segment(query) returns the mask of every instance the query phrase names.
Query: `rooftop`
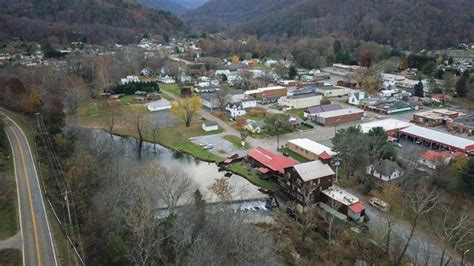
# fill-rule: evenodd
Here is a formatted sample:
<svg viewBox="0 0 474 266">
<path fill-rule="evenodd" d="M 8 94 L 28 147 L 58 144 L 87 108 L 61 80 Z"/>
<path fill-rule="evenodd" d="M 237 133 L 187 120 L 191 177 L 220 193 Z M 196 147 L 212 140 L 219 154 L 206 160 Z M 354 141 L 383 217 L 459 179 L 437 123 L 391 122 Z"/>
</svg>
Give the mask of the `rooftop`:
<svg viewBox="0 0 474 266">
<path fill-rule="evenodd" d="M 286 89 L 285 87 L 281 86 L 269 86 L 271 87 L 257 88 L 259 89 L 245 91 L 244 93 L 248 95 L 252 94 L 261 93 L 266 91 L 277 90 Z"/>
<path fill-rule="evenodd" d="M 314 114 L 324 112 L 338 110 L 343 109 L 343 107 L 338 103 L 334 103 L 332 104 L 322 105 L 310 107 L 306 110 L 311 114 Z"/>
<path fill-rule="evenodd" d="M 305 163 L 298 164 L 293 166 L 304 182 L 305 182 L 324 177 L 331 176 L 335 174 L 334 172 L 329 165 L 325 164 L 318 160 L 314 161 L 312 161 Z"/>
<path fill-rule="evenodd" d="M 454 119 L 454 123 L 462 124 L 469 127 L 474 127 L 474 113 L 471 113 L 467 115 L 459 118 Z"/>
<path fill-rule="evenodd" d="M 327 189 L 322 191 L 322 192 L 330 198 L 347 206 L 349 206 L 359 202 L 359 199 L 351 194 L 340 188 L 336 186 L 332 186 Z"/>
<path fill-rule="evenodd" d="M 247 155 L 273 171 L 277 171 L 283 174 L 285 168 L 292 166 L 298 163 L 288 157 L 282 156 L 284 155 L 274 154 L 267 150 L 261 147 L 257 147 L 256 149 L 250 151 Z"/>
<path fill-rule="evenodd" d="M 408 134 L 414 136 L 419 137 L 442 144 L 466 151 L 467 152 L 474 150 L 474 141 L 460 137 L 430 129 L 414 125 L 401 130 L 402 133 Z"/>
<path fill-rule="evenodd" d="M 360 125 L 362 130 L 364 133 L 368 133 L 372 128 L 381 127 L 386 131 L 398 130 L 404 128 L 411 126 L 412 124 L 401 120 L 390 118 L 388 119 L 379 120 L 365 123 L 364 123 Z"/>
<path fill-rule="evenodd" d="M 296 139 L 288 140 L 288 143 L 291 143 L 295 145 L 303 148 L 308 151 L 318 155 L 323 153 L 324 152 L 325 152 L 330 155 L 334 155 L 335 153 L 330 148 L 326 146 L 306 138 L 300 138 Z"/>
<path fill-rule="evenodd" d="M 352 114 L 357 113 L 364 113 L 364 111 L 360 109 L 354 108 L 347 108 L 343 109 L 337 110 L 332 111 L 322 112 L 317 116 L 325 118 L 335 117 L 339 116 Z"/>
</svg>

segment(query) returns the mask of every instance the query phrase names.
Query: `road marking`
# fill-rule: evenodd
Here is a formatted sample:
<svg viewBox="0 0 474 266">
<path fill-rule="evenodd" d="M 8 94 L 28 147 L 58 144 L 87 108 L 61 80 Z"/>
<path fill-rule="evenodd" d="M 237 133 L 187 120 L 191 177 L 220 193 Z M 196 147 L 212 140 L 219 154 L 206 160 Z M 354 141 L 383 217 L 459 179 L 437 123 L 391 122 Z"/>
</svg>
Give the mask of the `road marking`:
<svg viewBox="0 0 474 266">
<path fill-rule="evenodd" d="M 27 170 L 23 148 L 21 147 L 19 138 L 14 130 L 12 130 L 13 134 L 17 141 L 21 159 L 22 159 L 22 164 L 24 172 L 23 176 L 27 186 L 27 189 L 29 200 L 30 209 L 32 217 L 34 236 L 36 245 L 36 249 L 38 261 L 38 265 L 41 266 L 42 264 L 40 249 L 39 239 L 36 221 L 36 217 L 34 212 L 32 200 L 32 196 L 29 182 L 27 178 Z"/>
<path fill-rule="evenodd" d="M 25 243 L 23 235 L 23 223 L 21 211 L 21 202 L 20 197 L 19 184 L 17 172 L 16 167 L 17 169 L 17 165 L 14 154 L 14 150 L 13 143 L 5 127 L 4 132 L 5 132 L 10 144 L 12 156 L 13 158 L 14 169 L 16 184 L 17 191 L 16 191 L 18 203 L 18 210 L 20 222 L 20 228 L 22 244 L 22 257 L 23 265 L 26 266 L 25 259 L 25 249 L 24 247 Z"/>
<path fill-rule="evenodd" d="M 32 154 L 32 150 L 25 134 L 19 125 L 15 121 L 5 114 L 4 114 L 6 118 L 12 122 L 19 130 L 25 141 L 29 152 L 29 156 L 33 164 L 33 169 L 35 173 L 37 185 L 38 186 L 41 200 L 41 203 L 43 208 L 47 226 L 51 247 L 52 250 L 55 263 L 56 266 L 59 265 L 58 262 L 55 248 L 52 235 L 48 218 L 48 216 L 44 202 L 44 201 L 41 188 L 39 181 L 38 174 L 36 168 L 36 164 Z"/>
</svg>

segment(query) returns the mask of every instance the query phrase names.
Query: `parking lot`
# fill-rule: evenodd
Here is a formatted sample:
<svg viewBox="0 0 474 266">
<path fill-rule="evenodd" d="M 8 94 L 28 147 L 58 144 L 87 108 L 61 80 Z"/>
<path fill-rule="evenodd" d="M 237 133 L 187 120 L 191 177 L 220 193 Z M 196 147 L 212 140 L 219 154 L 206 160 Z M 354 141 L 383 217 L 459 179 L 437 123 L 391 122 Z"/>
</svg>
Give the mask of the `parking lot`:
<svg viewBox="0 0 474 266">
<path fill-rule="evenodd" d="M 191 142 L 204 148 L 211 146 L 213 147 L 207 150 L 221 157 L 231 155 L 236 153 L 242 156 L 246 154 L 246 151 L 237 148 L 230 142 L 222 138 L 226 133 L 221 133 L 219 134 L 204 136 L 195 137 L 191 139 Z"/>
</svg>

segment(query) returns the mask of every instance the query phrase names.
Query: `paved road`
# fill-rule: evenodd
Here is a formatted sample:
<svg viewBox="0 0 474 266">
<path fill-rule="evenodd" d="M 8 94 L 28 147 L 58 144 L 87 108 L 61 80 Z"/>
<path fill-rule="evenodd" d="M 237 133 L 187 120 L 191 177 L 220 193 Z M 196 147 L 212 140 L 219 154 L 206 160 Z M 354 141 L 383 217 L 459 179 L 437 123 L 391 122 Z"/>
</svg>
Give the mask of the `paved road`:
<svg viewBox="0 0 474 266">
<path fill-rule="evenodd" d="M 434 236 L 429 233 L 424 231 L 422 227 L 419 226 L 416 230 L 408 248 L 406 255 L 412 260 L 420 264 L 431 265 L 439 265 L 442 257 L 443 250 L 446 249 L 444 257 L 444 261 L 443 266 L 447 261 L 450 256 L 451 258 L 449 265 L 455 265 L 461 262 L 461 256 L 454 250 L 450 247 L 447 246 Z M 369 226 L 371 231 L 386 230 L 386 225 L 385 214 L 368 204 L 365 204 L 366 212 L 370 219 Z M 394 220 L 392 227 L 392 234 L 396 235 L 392 239 L 396 238 L 403 239 L 404 244 L 410 233 L 411 225 L 404 221 Z M 363 199 L 362 195 L 351 189 L 346 189 L 359 198 Z"/>
<path fill-rule="evenodd" d="M 47 266 L 54 265 L 58 265 L 56 254 L 44 203 L 41 189 L 32 153 L 25 135 L 19 126 L 10 118 L 6 117 L 6 123 L 5 130 L 11 145 L 14 167 L 16 178 L 18 197 L 19 202 L 22 243 L 23 265 L 43 265 Z"/>
</svg>

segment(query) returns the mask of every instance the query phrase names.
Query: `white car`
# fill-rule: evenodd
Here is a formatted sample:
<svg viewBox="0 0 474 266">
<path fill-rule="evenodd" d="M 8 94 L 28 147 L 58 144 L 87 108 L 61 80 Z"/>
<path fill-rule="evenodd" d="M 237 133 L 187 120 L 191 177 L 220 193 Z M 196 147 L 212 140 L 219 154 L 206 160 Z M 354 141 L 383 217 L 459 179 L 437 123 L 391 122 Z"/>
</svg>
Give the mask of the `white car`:
<svg viewBox="0 0 474 266">
<path fill-rule="evenodd" d="M 389 204 L 379 199 L 374 197 L 375 198 L 370 199 L 369 204 L 383 211 L 388 211 L 389 207 Z"/>
</svg>

